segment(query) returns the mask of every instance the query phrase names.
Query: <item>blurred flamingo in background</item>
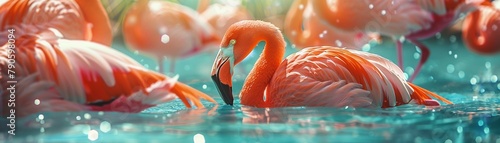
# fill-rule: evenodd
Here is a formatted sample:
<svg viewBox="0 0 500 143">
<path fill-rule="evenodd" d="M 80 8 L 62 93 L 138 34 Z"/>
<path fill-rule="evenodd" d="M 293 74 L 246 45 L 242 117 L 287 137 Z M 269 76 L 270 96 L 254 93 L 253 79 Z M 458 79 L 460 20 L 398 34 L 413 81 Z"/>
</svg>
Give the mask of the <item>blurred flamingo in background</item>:
<svg viewBox="0 0 500 143">
<path fill-rule="evenodd" d="M 289 40 L 298 48 L 301 49 L 306 47 L 317 46 L 331 46 L 346 47 L 352 49 L 356 49 L 360 50 L 364 44 L 367 44 L 370 40 L 374 39 L 378 36 L 373 36 L 371 37 L 363 31 L 356 31 L 352 32 L 348 31 L 343 31 L 330 26 L 328 26 L 323 23 L 316 17 L 308 0 L 296 0 L 292 5 L 289 10 L 286 17 L 284 25 L 284 33 Z"/>
<path fill-rule="evenodd" d="M 190 56 L 198 53 L 210 47 L 216 47 L 216 46 L 220 40 L 215 32 L 209 24 L 199 16 L 197 12 L 187 7 L 167 1 L 160 1 L 138 0 L 127 12 L 123 24 L 123 33 L 125 43 L 131 48 L 144 52 L 153 56 L 158 60 L 158 65 L 160 73 L 164 73 L 163 62 L 164 56 L 170 58 L 170 72 L 174 72 L 175 59 Z"/>
<path fill-rule="evenodd" d="M 398 56 L 398 66 L 403 69 L 402 45 L 398 38 L 403 37 L 420 48 L 422 55 L 413 73 L 408 81 L 412 82 L 420 71 L 422 66 L 426 61 L 430 55 L 430 51 L 425 45 L 418 41 L 432 36 L 451 24 L 458 17 L 460 13 L 465 13 L 473 10 L 484 0 L 474 0 L 470 1 L 460 0 L 421 0 L 417 1 L 407 0 L 400 0 L 396 1 L 392 0 L 353 1 L 347 1 L 337 0 L 330 3 L 324 0 L 312 0 L 314 11 L 319 18 L 331 26 L 348 31 L 352 31 L 361 30 L 369 32 L 375 32 L 389 36 L 396 40 L 396 44 Z"/>
<path fill-rule="evenodd" d="M 500 1 L 493 2 L 498 4 L 494 5 L 488 2 L 478 8 L 479 10 L 473 12 L 466 16 L 463 22 L 462 29 L 463 35 L 462 37 L 465 44 L 468 48 L 474 52 L 485 55 L 487 54 L 491 55 L 500 52 L 500 42 L 497 37 L 500 37 Z"/>
<path fill-rule="evenodd" d="M 169 78 L 162 74 L 146 69 L 129 57 L 107 46 L 89 41 L 58 39 L 54 37 L 42 37 L 27 35 L 16 38 L 16 46 L 15 79 L 10 79 L 6 72 L 2 72 L 0 79 L 2 83 L 12 80 L 18 81 L 16 101 L 19 110 L 16 115 L 23 116 L 42 111 L 78 111 L 82 110 L 105 111 L 138 112 L 161 103 L 167 102 L 179 97 L 189 109 L 192 103 L 200 108 L 204 106 L 199 99 L 204 99 L 215 102 L 211 97 L 185 84 L 178 82 L 176 78 Z M 9 63 L 10 53 L 9 43 L 0 48 L 0 71 L 7 71 Z M 3 92 L 1 97 L 2 105 L 1 115 L 6 115 L 8 111 L 6 105 L 9 92 Z M 10 84 L 2 84 L 2 89 L 7 89 Z"/>
<path fill-rule="evenodd" d="M 61 33 L 62 38 L 69 39 L 73 39 L 88 40 L 110 46 L 112 42 L 112 37 L 111 26 L 107 14 L 104 9 L 99 0 L 18 0 L 11 0 L 1 5 L 0 10 L 0 29 L 2 29 L 1 35 L 6 34 L 7 29 L 12 28 L 16 30 L 16 35 L 30 34 L 37 33 L 42 34 L 46 32 L 51 33 L 50 31 L 55 29 Z M 1 46 L 6 42 L 3 38 L 0 42 Z"/>
<path fill-rule="evenodd" d="M 221 48 L 214 62 L 211 75 L 221 95 L 226 104 L 233 105 L 232 84 L 232 68 L 239 63 L 262 41 L 266 42 L 263 52 L 247 78 L 240 94 L 241 104 L 258 107 L 310 106 L 321 106 L 342 107 L 346 106 L 361 107 L 391 107 L 409 103 L 413 100 L 417 103 L 432 106 L 439 105 L 438 101 L 432 100 L 430 96 L 437 98 L 447 103 L 452 103 L 438 95 L 413 84 L 406 82 L 403 78 L 403 72 L 393 63 L 377 55 L 355 50 L 351 50 L 327 46 L 305 48 L 282 61 L 285 51 L 285 41 L 279 29 L 270 23 L 261 21 L 242 21 L 232 25 L 228 30 L 221 43 Z"/>
<path fill-rule="evenodd" d="M 214 28 L 218 37 L 223 37 L 223 36 L 230 25 L 242 20 L 248 20 L 253 19 L 249 12 L 241 5 L 241 1 L 235 0 L 231 1 L 232 4 L 228 2 L 221 4 L 218 3 L 210 4 L 210 0 L 199 0 L 198 11 L 203 18 L 207 20 L 210 25 Z"/>
</svg>

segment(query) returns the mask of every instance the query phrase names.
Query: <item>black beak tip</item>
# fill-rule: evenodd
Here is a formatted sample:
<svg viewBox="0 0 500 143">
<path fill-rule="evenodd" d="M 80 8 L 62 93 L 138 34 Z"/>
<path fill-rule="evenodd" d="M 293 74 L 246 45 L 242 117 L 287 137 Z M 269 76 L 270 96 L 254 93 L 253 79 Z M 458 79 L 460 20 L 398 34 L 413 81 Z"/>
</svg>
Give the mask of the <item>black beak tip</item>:
<svg viewBox="0 0 500 143">
<path fill-rule="evenodd" d="M 221 82 L 219 77 L 217 76 L 219 75 L 214 75 L 213 74 L 212 79 L 217 87 L 219 93 L 224 102 L 228 105 L 234 106 L 233 105 L 234 100 L 232 92 L 232 87 L 228 85 Z"/>
</svg>

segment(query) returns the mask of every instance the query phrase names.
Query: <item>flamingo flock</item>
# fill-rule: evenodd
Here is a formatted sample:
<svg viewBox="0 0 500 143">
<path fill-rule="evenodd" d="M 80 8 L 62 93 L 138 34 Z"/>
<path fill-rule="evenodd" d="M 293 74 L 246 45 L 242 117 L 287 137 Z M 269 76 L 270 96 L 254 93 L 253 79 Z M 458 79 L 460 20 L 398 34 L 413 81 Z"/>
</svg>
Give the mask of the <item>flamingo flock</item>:
<svg viewBox="0 0 500 143">
<path fill-rule="evenodd" d="M 500 52 L 500 43 L 492 37 L 499 37 L 500 11 L 499 3 L 482 0 L 403 0 L 397 1 L 387 0 L 350 1 L 332 0 L 295 0 L 290 7 L 286 16 L 268 21 L 253 20 L 252 12 L 240 3 L 236 5 L 214 3 L 208 0 L 201 0 L 196 10 L 177 3 L 162 1 L 138 0 L 125 10 L 122 31 L 127 47 L 140 51 L 157 59 L 159 67 L 157 71 L 147 69 L 130 57 L 112 48 L 113 34 L 108 15 L 99 0 L 18 0 L 0 3 L 0 36 L 6 37 L 13 32 L 8 29 L 15 29 L 15 63 L 10 62 L 13 49 L 7 38 L 0 39 L 0 79 L 2 83 L 0 116 L 7 116 L 10 110 L 5 106 L 9 97 L 8 92 L 2 90 L 8 88 L 9 75 L 5 70 L 12 69 L 16 72 L 18 117 L 45 111 L 112 111 L 136 113 L 153 106 L 179 98 L 187 108 L 203 108 L 202 99 L 218 105 L 213 97 L 179 81 L 177 77 L 166 77 L 163 61 L 166 56 L 171 62 L 169 72 L 175 73 L 174 67 L 176 59 L 189 57 L 207 51 L 218 51 L 210 75 L 224 103 L 230 105 L 234 104 L 232 77 L 234 68 L 249 55 L 260 42 L 265 42 L 264 49 L 245 81 L 239 96 L 242 105 L 265 108 L 272 107 L 307 106 L 339 107 L 350 106 L 355 107 L 388 108 L 406 104 L 417 104 L 429 106 L 453 103 L 433 92 L 412 83 L 432 50 L 418 41 L 431 37 L 462 18 L 463 43 L 473 52 L 486 55 Z M 374 53 L 359 51 L 363 45 L 373 40 L 380 40 L 380 36 L 389 36 L 395 41 L 398 53 L 398 65 Z M 402 38 L 421 48 L 422 56 L 413 74 L 407 81 L 402 70 Z M 300 50 L 284 58 L 287 45 L 286 38 Z"/>
</svg>

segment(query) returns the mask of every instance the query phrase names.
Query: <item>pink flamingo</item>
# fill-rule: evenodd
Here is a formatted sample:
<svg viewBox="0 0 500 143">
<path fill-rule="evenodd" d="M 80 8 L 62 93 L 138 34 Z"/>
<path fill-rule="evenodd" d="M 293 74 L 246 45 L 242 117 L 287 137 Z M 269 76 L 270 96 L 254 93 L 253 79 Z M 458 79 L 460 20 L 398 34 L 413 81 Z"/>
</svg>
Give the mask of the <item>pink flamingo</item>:
<svg viewBox="0 0 500 143">
<path fill-rule="evenodd" d="M 20 107 L 16 112 L 16 116 L 24 116 L 42 111 L 79 111 L 83 110 L 100 111 L 138 112 L 158 104 L 170 101 L 179 97 L 189 109 L 192 104 L 200 108 L 204 106 L 199 99 L 204 99 L 215 102 L 211 97 L 187 85 L 177 81 L 176 78 L 170 78 L 162 74 L 146 69 L 129 57 L 107 46 L 90 41 L 59 39 L 55 37 L 43 37 L 28 35 L 24 35 L 16 38 L 16 48 L 14 68 L 9 60 L 12 56 L 10 44 L 3 45 L 0 49 L 0 71 L 4 71 L 0 77 L 1 83 L 10 83 L 9 80 L 17 81 L 16 86 L 16 107 Z M 1 96 L 1 115 L 6 116 L 10 108 L 6 108 L 10 92 L 4 91 Z M 2 84 L 2 89 L 7 89 L 11 84 Z M 8 74 L 15 72 L 15 78 L 11 79 Z"/>
<path fill-rule="evenodd" d="M 123 25 L 123 32 L 125 43 L 130 47 L 154 56 L 158 61 L 159 71 L 163 74 L 163 57 L 166 56 L 170 58 L 171 63 L 170 71 L 174 72 L 175 59 L 189 56 L 200 52 L 211 46 L 216 47 L 215 44 L 220 41 L 212 27 L 193 10 L 187 7 L 177 4 L 165 1 L 159 1 L 139 0 L 127 11 Z"/>
<path fill-rule="evenodd" d="M 422 66 L 428 59 L 430 52 L 428 48 L 417 40 L 425 39 L 440 31 L 451 24 L 460 13 L 474 10 L 477 5 L 484 0 L 477 0 L 469 1 L 461 0 L 457 1 L 449 0 L 420 0 L 416 1 L 408 0 L 382 0 L 360 1 L 349 1 L 335 0 L 331 5 L 324 0 L 314 0 L 312 2 L 315 12 L 320 19 L 325 22 L 334 27 L 349 31 L 362 30 L 370 32 L 376 32 L 385 35 L 391 36 L 395 39 L 403 37 L 420 48 L 422 55 L 413 73 L 409 79 L 411 83 L 420 71 Z M 398 66 L 403 69 L 402 46 L 400 41 L 396 39 L 396 44 L 398 56 Z"/>
<path fill-rule="evenodd" d="M 451 102 L 430 91 L 408 82 L 403 79 L 403 72 L 395 65 L 388 60 L 377 55 L 364 52 L 327 46 L 309 47 L 289 56 L 283 61 L 285 42 L 280 30 L 275 26 L 267 22 L 257 21 L 242 21 L 232 25 L 228 30 L 222 40 L 220 50 L 214 62 L 211 75 L 221 95 L 226 104 L 233 105 L 232 84 L 232 67 L 243 60 L 255 47 L 261 41 L 266 42 L 263 52 L 247 78 L 240 94 L 241 104 L 250 106 L 261 107 L 308 106 L 322 106 L 341 107 L 345 106 L 362 107 L 391 107 L 409 103 L 413 100 L 418 104 L 431 105 L 439 105 L 438 101 L 432 100 L 430 96 L 437 98 L 447 103 Z"/>
<path fill-rule="evenodd" d="M 497 39 L 500 35 L 500 1 L 496 1 L 497 5 L 493 5 L 488 2 L 484 4 L 486 6 L 480 6 L 478 11 L 472 12 L 471 14 L 467 15 L 463 22 L 462 28 L 463 34 L 462 38 L 467 47 L 471 50 L 477 53 L 485 55 L 486 54 L 494 54 L 500 52 L 500 41 Z"/>
<path fill-rule="evenodd" d="M 100 43 L 105 45 L 110 46 L 112 42 L 112 37 L 111 26 L 107 14 L 104 9 L 99 0 L 17 0 L 12 0 L 5 3 L 0 6 L 0 29 L 2 29 L 0 35 L 3 35 L 7 34 L 6 30 L 12 28 L 16 30 L 16 35 L 39 33 L 44 33 L 45 30 L 49 34 L 54 29 L 58 30 L 61 34 L 61 38 L 70 39 L 88 40 Z M 5 44 L 4 38 L 0 42 L 1 45 Z"/>
<path fill-rule="evenodd" d="M 364 31 L 351 32 L 347 31 L 343 31 L 327 25 L 323 24 L 315 15 L 313 11 L 309 0 L 296 0 L 292 5 L 288 12 L 285 20 L 284 29 L 284 33 L 289 40 L 299 49 L 312 46 L 330 45 L 331 46 L 346 47 L 352 49 L 361 49 L 363 45 L 367 43 L 373 39 L 377 39 L 375 35 L 371 37 L 367 34 L 364 34 Z"/>
</svg>

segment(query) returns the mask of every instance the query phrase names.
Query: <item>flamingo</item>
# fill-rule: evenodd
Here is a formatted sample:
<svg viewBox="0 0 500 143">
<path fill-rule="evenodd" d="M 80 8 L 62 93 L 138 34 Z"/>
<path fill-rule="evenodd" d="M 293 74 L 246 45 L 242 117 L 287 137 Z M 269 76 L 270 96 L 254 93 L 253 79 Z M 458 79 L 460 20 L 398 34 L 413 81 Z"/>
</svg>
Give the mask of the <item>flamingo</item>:
<svg viewBox="0 0 500 143">
<path fill-rule="evenodd" d="M 170 58 L 170 72 L 174 72 L 175 59 L 190 56 L 198 53 L 210 47 L 217 47 L 214 45 L 220 41 L 215 32 L 206 21 L 201 18 L 196 11 L 184 6 L 170 2 L 164 1 L 160 1 L 138 0 L 127 12 L 123 24 L 123 32 L 125 43 L 130 47 L 154 56 L 158 61 L 159 72 L 164 73 L 163 62 L 163 57 L 166 56 Z"/>
<path fill-rule="evenodd" d="M 480 6 L 477 11 L 472 12 L 471 14 L 467 15 L 463 22 L 462 28 L 463 34 L 462 38 L 465 44 L 468 48 L 474 52 L 485 55 L 488 54 L 494 54 L 500 52 L 500 43 L 497 39 L 500 35 L 500 2 L 496 0 L 497 5 L 493 5 L 489 2 L 484 4 L 484 6 Z"/>
<path fill-rule="evenodd" d="M 353 32 L 343 31 L 324 24 L 316 17 L 308 0 L 298 0 L 293 3 L 286 16 L 284 27 L 284 33 L 289 40 L 299 49 L 312 46 L 328 45 L 335 46 L 351 48 L 360 50 L 364 44 L 368 43 L 371 39 L 377 39 L 376 36 L 370 36 L 362 31 Z"/>
<path fill-rule="evenodd" d="M 8 89 L 12 85 L 16 86 L 16 107 L 20 107 L 16 113 L 17 116 L 24 116 L 43 111 L 106 111 L 129 112 L 135 113 L 158 104 L 167 102 L 179 97 L 188 109 L 193 104 L 199 108 L 204 107 L 200 100 L 203 99 L 216 103 L 211 97 L 183 83 L 177 81 L 177 77 L 171 78 L 159 73 L 145 69 L 138 62 L 114 49 L 98 43 L 82 40 L 59 39 L 55 37 L 43 37 L 33 34 L 17 37 L 15 49 L 8 44 L 3 45 L 0 50 L 0 71 L 12 70 L 15 76 L 11 79 L 7 72 L 3 72 L 0 76 L 3 91 L 0 100 L 6 106 L 10 93 Z M 9 112 L 9 108 L 2 106 L 1 115 L 6 116 Z M 18 83 L 6 84 L 9 80 L 18 81 Z M 10 62 L 10 57 L 15 59 L 15 63 Z M 15 50 L 13 58 L 10 50 Z"/>
<path fill-rule="evenodd" d="M 359 107 L 392 107 L 409 103 L 414 100 L 417 104 L 430 105 L 439 105 L 438 101 L 430 99 L 434 97 L 450 104 L 448 100 L 432 92 L 404 80 L 402 71 L 394 64 L 378 55 L 360 51 L 326 46 L 318 46 L 305 48 L 289 56 L 282 62 L 286 44 L 279 29 L 270 23 L 261 21 L 242 21 L 232 25 L 228 30 L 223 38 L 220 49 L 213 66 L 211 76 L 221 96 L 226 104 L 233 105 L 232 84 L 232 68 L 243 60 L 255 47 L 261 40 L 266 43 L 262 54 L 246 79 L 240 94 L 241 104 L 249 106 L 260 107 L 312 106 L 342 107 L 346 106 Z"/>
<path fill-rule="evenodd" d="M 430 52 L 428 48 L 417 40 L 425 39 L 434 35 L 448 26 L 462 13 L 466 13 L 475 10 L 476 6 L 485 0 L 473 0 L 469 1 L 461 0 L 419 0 L 415 1 L 411 0 L 382 0 L 360 1 L 350 1 L 334 0 L 331 5 L 325 0 L 314 0 L 312 3 L 316 15 L 323 21 L 334 27 L 348 31 L 362 30 L 370 32 L 374 32 L 393 37 L 393 39 L 403 37 L 418 47 L 421 51 L 422 55 L 413 73 L 408 81 L 412 82 L 416 77 L 420 71 L 422 66 L 428 59 Z M 401 41 L 395 39 L 397 49 L 398 61 L 398 66 L 403 69 L 402 46 Z"/>
<path fill-rule="evenodd" d="M 5 3 L 0 6 L 0 29 L 2 29 L 0 35 L 6 35 L 6 30 L 12 28 L 16 30 L 16 35 L 22 35 L 28 33 L 42 33 L 47 30 L 49 34 L 52 29 L 57 29 L 65 39 L 71 39 L 88 40 L 100 43 L 105 45 L 110 46 L 112 42 L 112 37 L 111 26 L 107 14 L 104 9 L 99 0 L 12 0 Z M 0 45 L 7 43 L 2 39 Z"/>
</svg>

